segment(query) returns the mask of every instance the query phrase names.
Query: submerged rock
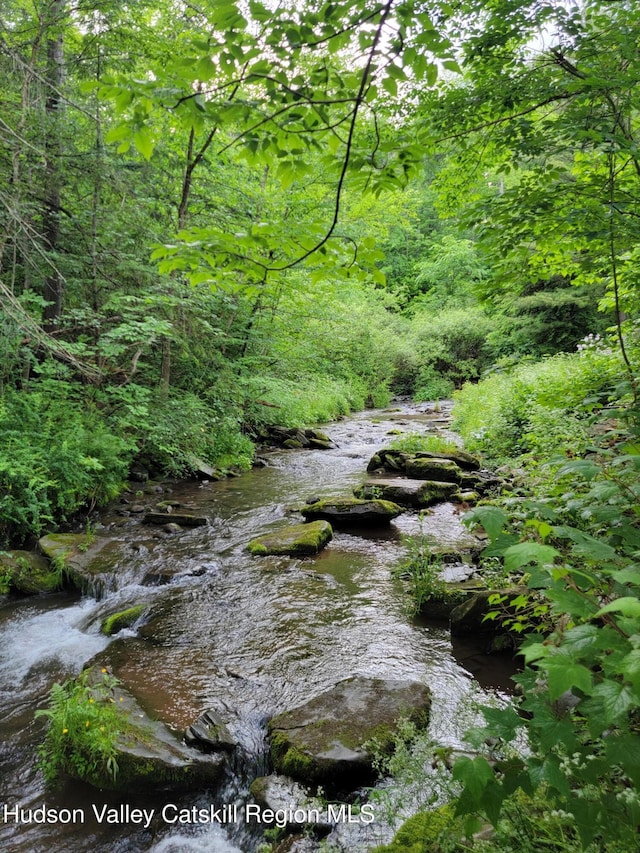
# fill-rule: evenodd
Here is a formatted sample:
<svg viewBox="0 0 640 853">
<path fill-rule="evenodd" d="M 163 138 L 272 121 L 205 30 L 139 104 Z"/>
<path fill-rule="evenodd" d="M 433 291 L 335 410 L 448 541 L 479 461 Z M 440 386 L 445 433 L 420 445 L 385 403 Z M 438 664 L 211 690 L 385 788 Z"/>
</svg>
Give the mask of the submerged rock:
<svg viewBox="0 0 640 853">
<path fill-rule="evenodd" d="M 364 500 L 346 497 L 347 498 L 328 499 L 319 501 L 301 508 L 300 512 L 307 519 L 325 519 L 336 525 L 368 525 L 388 523 L 403 512 L 404 508 L 390 501 L 378 499 Z"/>
<path fill-rule="evenodd" d="M 333 538 L 333 530 L 327 520 L 319 520 L 308 524 L 293 525 L 255 539 L 250 542 L 247 547 L 251 554 L 264 556 L 269 555 L 304 556 L 317 554 Z"/>
<path fill-rule="evenodd" d="M 354 676 L 339 683 L 329 690 L 299 707 L 272 718 L 268 725 L 271 742 L 271 755 L 274 766 L 278 772 L 309 784 L 330 784 L 335 787 L 353 788 L 371 781 L 374 774 L 371 742 L 375 739 L 382 749 L 392 748 L 394 735 L 401 719 L 410 719 L 422 728 L 427 726 L 431 702 L 431 692 L 427 686 L 418 682 Z"/>
</svg>

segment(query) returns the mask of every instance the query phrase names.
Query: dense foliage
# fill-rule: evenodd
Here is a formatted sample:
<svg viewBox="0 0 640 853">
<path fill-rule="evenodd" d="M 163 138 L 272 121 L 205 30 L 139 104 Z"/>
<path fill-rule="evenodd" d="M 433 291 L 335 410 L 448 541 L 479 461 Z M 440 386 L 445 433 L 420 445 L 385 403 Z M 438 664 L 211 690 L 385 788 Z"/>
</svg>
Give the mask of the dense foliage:
<svg viewBox="0 0 640 853">
<path fill-rule="evenodd" d="M 492 540 L 488 555 L 530 588 L 531 601 L 549 615 L 550 634 L 525 642 L 521 705 L 500 715 L 489 711 L 480 742 L 490 738 L 495 751 L 456 763 L 457 811 L 481 814 L 497 825 L 505 849 L 525 850 L 530 830 L 514 831 L 524 801 L 549 831 L 544 845 L 559 850 L 632 849 L 638 828 L 638 550 L 638 272 L 640 237 L 640 8 L 629 0 L 584 0 L 580 4 L 507 0 L 421 4 L 408 0 L 263 4 L 258 1 L 91 3 L 62 0 L 7 0 L 0 14 L 0 545 L 13 544 L 117 495 L 134 460 L 157 474 L 187 475 L 201 460 L 224 470 L 250 467 L 256 439 L 268 424 L 294 425 L 332 418 L 399 393 L 434 399 L 456 393 L 456 423 L 470 448 L 523 471 L 512 493 L 473 514 Z M 508 745 L 522 727 L 530 743 L 527 757 Z M 440 820 L 416 820 L 431 845 Z M 432 567 L 419 559 L 424 584 L 432 582 Z"/>
</svg>

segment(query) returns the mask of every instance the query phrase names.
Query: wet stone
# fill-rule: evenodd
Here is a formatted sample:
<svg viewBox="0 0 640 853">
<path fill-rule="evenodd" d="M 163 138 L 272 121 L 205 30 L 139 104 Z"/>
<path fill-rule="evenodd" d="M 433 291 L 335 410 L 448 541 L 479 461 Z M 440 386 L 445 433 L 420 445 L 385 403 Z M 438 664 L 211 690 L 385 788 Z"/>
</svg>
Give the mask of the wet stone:
<svg viewBox="0 0 640 853">
<path fill-rule="evenodd" d="M 393 502 L 379 499 L 363 500 L 353 497 L 322 500 L 313 504 L 301 507 L 301 514 L 307 519 L 325 519 L 335 525 L 365 525 L 386 524 L 402 513 L 405 509 Z"/>
<path fill-rule="evenodd" d="M 253 540 L 248 544 L 247 548 L 251 554 L 262 556 L 273 555 L 296 556 L 308 556 L 317 554 L 333 538 L 333 531 L 330 524 L 325 520 L 319 520 L 308 524 L 292 525 Z"/>
<path fill-rule="evenodd" d="M 188 746 L 194 747 L 204 752 L 232 751 L 237 747 L 237 743 L 221 716 L 214 710 L 207 710 L 192 724 L 185 731 L 185 741 Z"/>
<path fill-rule="evenodd" d="M 408 718 L 422 729 L 428 724 L 432 693 L 427 686 L 419 682 L 354 676 L 341 682 L 303 705 L 272 718 L 268 725 L 273 765 L 278 772 L 308 784 L 322 784 L 344 789 L 353 789 L 359 785 L 370 783 L 374 777 L 373 758 L 370 744 L 374 739 L 384 747 L 391 747 L 399 722 Z"/>
</svg>

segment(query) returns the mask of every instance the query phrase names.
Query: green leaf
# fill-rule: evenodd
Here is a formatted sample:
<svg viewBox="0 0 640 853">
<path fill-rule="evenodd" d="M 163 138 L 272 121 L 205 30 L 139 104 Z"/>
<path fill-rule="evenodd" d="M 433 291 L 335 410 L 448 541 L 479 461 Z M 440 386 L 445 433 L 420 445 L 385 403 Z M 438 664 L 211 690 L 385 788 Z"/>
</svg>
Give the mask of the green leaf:
<svg viewBox="0 0 640 853">
<path fill-rule="evenodd" d="M 631 689 L 626 685 L 614 680 L 607 679 L 599 684 L 593 689 L 590 699 L 583 704 L 588 715 L 592 731 L 599 733 L 605 730 L 608 726 L 621 720 L 627 712 L 638 704 Z"/>
<path fill-rule="evenodd" d="M 382 84 L 383 89 L 389 93 L 393 97 L 397 96 L 397 85 L 396 80 L 391 77 L 387 77 L 383 79 Z"/>
<path fill-rule="evenodd" d="M 464 522 L 467 526 L 472 527 L 478 525 L 482 526 L 491 540 L 496 539 L 508 524 L 508 516 L 501 508 L 493 506 L 480 506 L 475 508 L 464 516 Z"/>
<path fill-rule="evenodd" d="M 611 560 L 615 559 L 617 555 L 615 549 L 603 541 L 575 528 L 567 526 L 556 526 L 553 530 L 554 534 L 561 538 L 567 538 L 574 542 L 575 546 L 572 550 L 575 554 L 586 557 L 594 561 Z"/>
<path fill-rule="evenodd" d="M 536 542 L 527 541 L 508 547 L 504 553 L 505 567 L 508 571 L 515 571 L 528 564 L 534 563 L 540 566 L 552 565 L 556 557 L 560 555 L 558 551 L 551 546 L 541 544 Z"/>
<path fill-rule="evenodd" d="M 595 615 L 600 616 L 609 613 L 620 613 L 624 616 L 638 619 L 640 616 L 640 600 L 635 597 L 625 596 L 610 602 L 600 609 Z"/>
<path fill-rule="evenodd" d="M 590 691 L 592 683 L 592 675 L 589 669 L 579 664 L 572 663 L 563 656 L 554 656 L 546 659 L 543 666 L 548 678 L 548 690 L 550 699 L 555 700 L 568 691 L 575 687 L 585 693 Z"/>
<path fill-rule="evenodd" d="M 636 787 L 640 787 L 640 739 L 634 734 L 617 734 L 613 733 L 605 739 L 605 757 L 610 764 L 619 766 L 625 774 L 629 777 Z"/>
<path fill-rule="evenodd" d="M 153 154 L 154 146 L 152 139 L 148 130 L 144 126 L 134 133 L 133 138 L 133 144 L 140 154 L 147 160 L 149 160 Z"/>
<path fill-rule="evenodd" d="M 453 768 L 453 778 L 458 781 L 461 782 L 476 802 L 480 801 L 484 789 L 488 783 L 494 781 L 495 775 L 493 768 L 484 757 L 478 756 L 472 760 L 466 756 L 462 756 L 455 761 Z"/>
</svg>

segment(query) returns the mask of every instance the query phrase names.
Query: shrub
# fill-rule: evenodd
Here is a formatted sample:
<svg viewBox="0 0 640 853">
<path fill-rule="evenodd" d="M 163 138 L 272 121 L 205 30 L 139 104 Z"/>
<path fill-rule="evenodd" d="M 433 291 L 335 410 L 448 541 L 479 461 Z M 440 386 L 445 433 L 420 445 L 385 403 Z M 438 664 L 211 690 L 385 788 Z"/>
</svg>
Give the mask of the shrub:
<svg viewBox="0 0 640 853">
<path fill-rule="evenodd" d="M 536 362 L 523 364 L 508 373 L 492 373 L 475 385 L 468 383 L 454 395 L 454 426 L 462 435 L 469 449 L 482 451 L 491 459 L 496 460 L 528 454 L 542 459 L 558 452 L 582 452 L 588 443 L 587 419 L 591 409 L 582 406 L 586 398 L 594 397 L 591 406 L 603 404 L 593 396 L 600 395 L 611 389 L 622 369 L 620 358 L 610 352 L 590 350 L 572 354 L 561 354 Z"/>
<path fill-rule="evenodd" d="M 46 717 L 48 722 L 46 736 L 38 752 L 40 764 L 47 784 L 55 784 L 64 772 L 83 779 L 109 776 L 115 780 L 118 770 L 116 755 L 116 740 L 126 729 L 126 718 L 115 704 L 114 690 L 119 682 L 103 668 L 98 679 L 90 669 L 63 684 L 54 684 L 50 694 L 48 709 L 36 711 L 36 717 Z"/>
<path fill-rule="evenodd" d="M 394 449 L 410 452 L 452 453 L 459 449 L 455 443 L 439 435 L 427 434 L 412 432 L 399 436 L 391 441 L 390 446 Z"/>
<path fill-rule="evenodd" d="M 60 382 L 58 387 L 43 383 L 29 393 L 6 392 L 0 404 L 0 536 L 5 541 L 21 541 L 30 535 L 39 535 L 47 524 L 67 518 L 82 507 L 101 504 L 116 496 L 126 475 L 135 448 L 131 442 L 114 434 L 93 406 L 75 401 L 72 387 Z"/>
<path fill-rule="evenodd" d="M 492 361 L 492 352 L 487 343 L 487 337 L 494 325 L 493 320 L 477 308 L 437 311 L 427 310 L 416 313 L 412 319 L 410 336 L 413 341 L 419 366 L 417 374 L 415 395 L 422 399 L 435 399 L 450 395 L 451 391 L 469 380 L 477 379 Z"/>
<path fill-rule="evenodd" d="M 364 408 L 366 392 L 362 383 L 356 380 L 347 381 L 312 375 L 293 380 L 262 375 L 241 377 L 240 383 L 246 399 L 244 420 L 248 427 L 258 432 L 267 425 L 300 426 L 333 420 L 354 410 Z"/>
</svg>

